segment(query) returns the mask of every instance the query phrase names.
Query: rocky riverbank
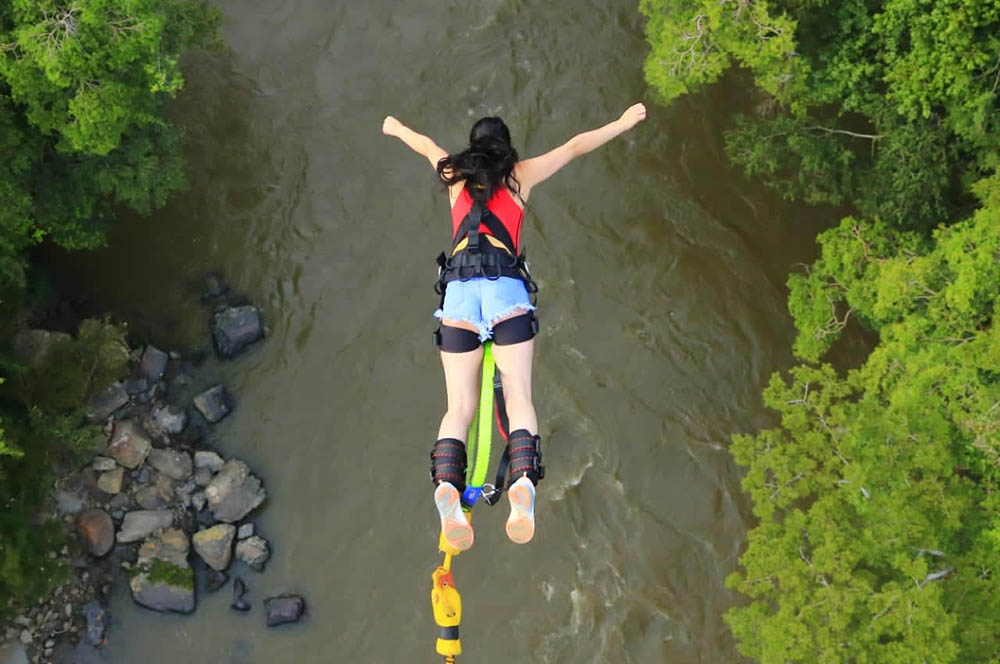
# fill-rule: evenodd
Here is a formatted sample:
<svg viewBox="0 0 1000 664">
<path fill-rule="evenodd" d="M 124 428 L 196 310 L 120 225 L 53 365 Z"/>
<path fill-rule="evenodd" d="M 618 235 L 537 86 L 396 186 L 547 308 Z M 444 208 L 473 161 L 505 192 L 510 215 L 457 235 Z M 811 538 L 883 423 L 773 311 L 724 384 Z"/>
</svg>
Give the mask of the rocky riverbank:
<svg viewBox="0 0 1000 664">
<path fill-rule="evenodd" d="M 196 610 L 199 592 L 215 592 L 227 585 L 234 558 L 248 575 L 263 571 L 270 556 L 270 543 L 258 533 L 252 519 L 268 497 L 262 481 L 240 458 L 226 459 L 209 445 L 211 426 L 233 413 L 236 398 L 221 384 L 194 390 L 205 377 L 198 372 L 205 353 L 165 352 L 150 344 L 132 351 L 128 375 L 104 389 L 87 404 L 87 419 L 102 426 L 105 441 L 84 466 L 65 475 L 54 487 L 54 509 L 71 539 L 61 551 L 49 553 L 54 565 L 63 564 L 70 570 L 70 580 L 35 607 L 25 607 L 6 623 L 0 623 L 0 664 L 64 662 L 63 653 L 73 653 L 74 661 L 107 644 L 110 621 L 106 602 L 115 585 L 126 582 L 136 603 L 153 611 L 190 613 Z M 219 300 L 212 316 L 212 341 L 219 358 L 234 358 L 266 336 L 260 311 L 255 306 L 226 302 L 226 292 L 216 281 L 205 298 Z M 295 594 L 264 599 L 267 625 L 298 621 L 305 609 L 304 600 Z M 19 344 L 28 351 L 45 347 L 46 330 L 25 330 Z M 247 584 L 239 577 L 233 582 L 234 610 L 247 611 L 254 607 L 242 599 Z"/>
</svg>

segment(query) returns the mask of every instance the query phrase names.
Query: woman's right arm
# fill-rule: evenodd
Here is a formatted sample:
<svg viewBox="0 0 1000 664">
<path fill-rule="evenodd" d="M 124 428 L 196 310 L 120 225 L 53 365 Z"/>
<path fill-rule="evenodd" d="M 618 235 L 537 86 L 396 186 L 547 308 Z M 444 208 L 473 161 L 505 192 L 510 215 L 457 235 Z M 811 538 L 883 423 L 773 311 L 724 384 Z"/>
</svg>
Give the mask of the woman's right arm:
<svg viewBox="0 0 1000 664">
<path fill-rule="evenodd" d="M 397 137 L 413 150 L 426 158 L 436 170 L 438 161 L 447 156 L 447 152 L 441 148 L 430 138 L 414 131 L 407 127 L 393 116 L 386 116 L 383 123 L 383 134 Z"/>
<path fill-rule="evenodd" d="M 519 162 L 516 167 L 516 175 L 521 185 L 522 197 L 526 199 L 531 188 L 547 179 L 575 158 L 588 153 L 635 126 L 645 118 L 646 112 L 643 103 L 637 103 L 626 110 L 620 118 L 597 129 L 576 135 L 564 144 L 542 155 Z"/>
</svg>

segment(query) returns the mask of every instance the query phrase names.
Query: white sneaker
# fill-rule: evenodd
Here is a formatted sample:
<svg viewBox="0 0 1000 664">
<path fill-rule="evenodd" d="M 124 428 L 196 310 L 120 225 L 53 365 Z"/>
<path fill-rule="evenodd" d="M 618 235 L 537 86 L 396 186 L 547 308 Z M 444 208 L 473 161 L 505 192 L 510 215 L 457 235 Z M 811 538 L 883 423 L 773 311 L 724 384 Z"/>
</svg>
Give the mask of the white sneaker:
<svg viewBox="0 0 1000 664">
<path fill-rule="evenodd" d="M 473 530 L 462 509 L 460 496 L 455 486 L 450 483 L 441 481 L 435 490 L 434 498 L 441 522 L 441 533 L 446 543 L 458 551 L 465 551 L 472 547 L 474 536 Z"/>
<path fill-rule="evenodd" d="M 520 544 L 528 543 L 533 537 L 535 527 L 534 512 L 535 488 L 530 479 L 526 477 L 521 477 L 507 490 L 511 511 L 506 524 L 506 532 L 511 541 Z"/>
</svg>

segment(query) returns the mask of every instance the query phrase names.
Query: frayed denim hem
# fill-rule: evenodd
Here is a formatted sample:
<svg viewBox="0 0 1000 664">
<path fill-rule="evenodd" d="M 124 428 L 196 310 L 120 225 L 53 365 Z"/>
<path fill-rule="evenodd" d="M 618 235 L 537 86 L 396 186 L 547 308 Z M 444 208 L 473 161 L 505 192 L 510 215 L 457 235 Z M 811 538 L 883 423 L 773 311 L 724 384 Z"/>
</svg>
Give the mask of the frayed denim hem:
<svg viewBox="0 0 1000 664">
<path fill-rule="evenodd" d="M 480 320 L 473 320 L 467 317 L 452 315 L 445 315 L 443 309 L 436 310 L 433 315 L 437 320 L 442 320 L 446 317 L 452 320 L 464 322 L 474 326 L 478 332 L 480 341 L 484 342 L 490 339 L 493 335 L 493 329 L 498 322 L 516 312 L 520 311 L 526 313 L 537 310 L 537 307 L 529 303 L 525 302 L 512 305 L 506 308 L 492 318 L 490 322 L 484 325 Z"/>
<path fill-rule="evenodd" d="M 452 320 L 464 322 L 469 324 L 475 327 L 478 333 L 480 341 L 483 342 L 487 341 L 492 335 L 492 327 L 486 327 L 479 321 L 469 319 L 466 317 L 451 315 L 445 316 L 443 309 L 438 309 L 434 314 L 435 319 L 442 320 L 446 317 Z"/>
<path fill-rule="evenodd" d="M 492 337 L 492 331 L 496 324 L 505 318 L 518 311 L 522 311 L 524 313 L 535 311 L 537 307 L 529 303 L 522 303 L 518 304 L 512 305 L 494 316 L 488 324 L 488 328 Z"/>
</svg>

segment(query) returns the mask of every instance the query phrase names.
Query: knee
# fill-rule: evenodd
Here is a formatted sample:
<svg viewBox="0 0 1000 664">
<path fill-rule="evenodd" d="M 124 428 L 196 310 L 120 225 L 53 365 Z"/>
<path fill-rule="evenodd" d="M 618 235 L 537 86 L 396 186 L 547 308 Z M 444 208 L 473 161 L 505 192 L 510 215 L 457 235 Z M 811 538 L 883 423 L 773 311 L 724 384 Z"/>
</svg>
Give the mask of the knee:
<svg viewBox="0 0 1000 664">
<path fill-rule="evenodd" d="M 518 389 L 511 390 L 505 390 L 504 398 L 507 409 L 510 410 L 522 411 L 533 408 L 532 400 L 529 391 Z"/>
<path fill-rule="evenodd" d="M 456 398 L 449 398 L 448 407 L 446 417 L 459 421 L 467 425 L 470 424 L 474 416 L 478 405 L 478 401 L 470 396 L 464 395 Z"/>
</svg>

